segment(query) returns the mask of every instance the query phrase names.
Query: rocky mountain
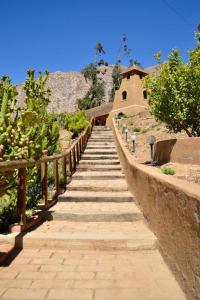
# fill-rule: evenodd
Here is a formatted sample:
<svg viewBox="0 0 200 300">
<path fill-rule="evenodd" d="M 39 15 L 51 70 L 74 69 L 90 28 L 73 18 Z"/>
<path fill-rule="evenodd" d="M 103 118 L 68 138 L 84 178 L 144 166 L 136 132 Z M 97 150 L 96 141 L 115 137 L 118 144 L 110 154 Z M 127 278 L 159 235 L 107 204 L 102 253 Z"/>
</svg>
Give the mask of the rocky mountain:
<svg viewBox="0 0 200 300">
<path fill-rule="evenodd" d="M 77 99 L 83 97 L 88 90 L 91 84 L 90 82 L 86 81 L 84 77 L 81 73 L 77 72 L 61 72 L 59 71 L 54 73 L 50 73 L 47 83 L 47 87 L 51 89 L 52 94 L 51 95 L 50 102 L 48 108 L 49 111 L 59 113 L 68 111 L 69 112 L 75 111 L 77 107 Z M 109 96 L 112 86 L 112 72 L 114 65 L 99 67 L 99 78 L 101 78 L 104 83 L 105 91 L 105 102 L 109 102 Z M 24 100 L 24 96 L 23 85 L 17 85 L 18 95 L 18 102 L 20 106 L 23 105 Z"/>
</svg>

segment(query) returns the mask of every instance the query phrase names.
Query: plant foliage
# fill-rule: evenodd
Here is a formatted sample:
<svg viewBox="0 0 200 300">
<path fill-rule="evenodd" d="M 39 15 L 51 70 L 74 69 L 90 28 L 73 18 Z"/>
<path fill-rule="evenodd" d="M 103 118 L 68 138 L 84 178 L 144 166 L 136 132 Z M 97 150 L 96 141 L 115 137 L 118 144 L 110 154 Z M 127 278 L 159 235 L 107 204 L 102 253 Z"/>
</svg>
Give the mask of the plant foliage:
<svg viewBox="0 0 200 300">
<path fill-rule="evenodd" d="M 173 49 L 169 56 L 167 62 L 160 63 L 159 68 L 159 75 L 153 74 L 149 75 L 144 78 L 144 84 L 146 89 L 147 87 L 149 94 L 149 101 L 151 112 L 157 120 L 165 122 L 170 131 L 179 132 L 184 129 L 188 136 L 200 136 L 200 43 L 198 43 L 196 48 L 189 53 L 189 62 L 185 64 L 180 56 L 178 49 Z M 160 53 L 159 55 L 159 61 L 160 59 Z"/>
<path fill-rule="evenodd" d="M 0 82 L 0 138 L 1 160 L 9 160 L 28 159 L 32 158 L 37 159 L 43 155 L 43 150 L 48 150 L 49 155 L 59 151 L 59 125 L 54 116 L 47 112 L 47 106 L 49 102 L 50 90 L 46 88 L 46 82 L 48 78 L 48 71 L 44 75 L 40 72 L 36 80 L 34 70 L 29 70 L 27 73 L 28 76 L 24 84 L 25 96 L 25 105 L 20 108 L 16 108 L 16 102 L 17 92 L 16 88 L 12 83 L 8 76 L 3 76 Z M 0 174 L 1 185 L 0 183 L 0 218 L 6 225 L 16 219 L 16 198 L 17 194 L 16 189 L 17 171 L 7 172 Z M 40 170 L 36 167 L 32 167 L 28 169 L 27 184 L 27 208 L 32 208 L 36 206 L 41 196 L 40 179 Z"/>
<path fill-rule="evenodd" d="M 77 137 L 80 132 L 81 132 L 90 124 L 88 120 L 84 111 L 79 111 L 75 113 L 67 113 L 65 117 L 65 129 L 73 133 L 73 138 Z"/>
<path fill-rule="evenodd" d="M 102 104 L 104 100 L 105 91 L 104 90 L 104 85 L 102 81 L 97 76 L 99 72 L 95 64 L 89 64 L 89 65 L 85 67 L 82 71 L 82 73 L 84 76 L 86 80 L 90 80 L 91 82 L 91 86 L 89 90 L 87 92 L 84 97 L 77 100 L 79 110 L 85 110 L 98 106 Z"/>
</svg>

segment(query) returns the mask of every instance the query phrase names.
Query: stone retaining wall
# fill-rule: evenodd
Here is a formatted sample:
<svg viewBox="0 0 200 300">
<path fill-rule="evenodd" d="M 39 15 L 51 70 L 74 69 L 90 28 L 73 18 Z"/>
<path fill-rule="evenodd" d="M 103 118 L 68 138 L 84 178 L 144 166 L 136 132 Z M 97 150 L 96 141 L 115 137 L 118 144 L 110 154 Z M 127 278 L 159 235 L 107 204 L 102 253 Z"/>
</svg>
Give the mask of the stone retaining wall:
<svg viewBox="0 0 200 300">
<path fill-rule="evenodd" d="M 142 165 L 135 163 L 132 155 L 124 144 L 114 122 L 112 123 L 117 149 L 130 191 L 135 195 L 137 202 L 141 209 L 151 229 L 157 235 L 159 246 L 167 262 L 170 266 L 179 282 L 189 299 L 200 299 L 200 186 L 177 179 L 160 173 L 153 167 Z"/>
</svg>

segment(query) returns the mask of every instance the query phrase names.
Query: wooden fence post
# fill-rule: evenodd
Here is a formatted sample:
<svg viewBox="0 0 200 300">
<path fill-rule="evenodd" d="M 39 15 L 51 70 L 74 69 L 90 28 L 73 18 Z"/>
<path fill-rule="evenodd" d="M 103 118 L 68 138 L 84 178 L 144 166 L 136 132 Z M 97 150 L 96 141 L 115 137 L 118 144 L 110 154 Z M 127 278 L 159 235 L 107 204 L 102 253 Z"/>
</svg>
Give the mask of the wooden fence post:
<svg viewBox="0 0 200 300">
<path fill-rule="evenodd" d="M 53 162 L 54 175 L 54 179 L 56 192 L 56 197 L 59 193 L 59 180 L 58 165 L 58 161 L 56 158 Z"/>
<path fill-rule="evenodd" d="M 79 156 L 80 158 L 79 151 L 79 142 L 77 142 L 76 145 L 76 151 L 77 163 L 79 162 Z"/>
<path fill-rule="evenodd" d="M 65 187 L 65 191 L 66 189 L 67 179 L 66 164 L 66 157 L 65 155 L 62 159 L 62 171 L 64 179 Z"/>
<path fill-rule="evenodd" d="M 17 198 L 17 213 L 19 217 L 19 224 L 23 226 L 24 225 L 26 225 L 26 214 L 25 216 L 26 208 L 26 168 L 22 168 L 18 169 L 18 176 L 17 189 L 18 193 Z"/>
<path fill-rule="evenodd" d="M 73 169 L 75 172 L 76 168 L 76 158 L 75 147 L 74 145 L 73 152 Z"/>
<path fill-rule="evenodd" d="M 47 184 L 48 176 L 48 166 L 47 162 L 42 162 L 41 165 L 41 178 L 42 194 L 42 198 L 45 204 L 45 207 L 48 203 L 48 182 Z M 43 157 L 47 156 L 48 152 L 48 150 L 43 150 Z"/>
<path fill-rule="evenodd" d="M 73 169 L 72 162 L 72 154 L 70 149 L 69 156 L 69 164 L 70 176 L 72 176 L 72 172 L 73 170 L 72 167 Z"/>
</svg>

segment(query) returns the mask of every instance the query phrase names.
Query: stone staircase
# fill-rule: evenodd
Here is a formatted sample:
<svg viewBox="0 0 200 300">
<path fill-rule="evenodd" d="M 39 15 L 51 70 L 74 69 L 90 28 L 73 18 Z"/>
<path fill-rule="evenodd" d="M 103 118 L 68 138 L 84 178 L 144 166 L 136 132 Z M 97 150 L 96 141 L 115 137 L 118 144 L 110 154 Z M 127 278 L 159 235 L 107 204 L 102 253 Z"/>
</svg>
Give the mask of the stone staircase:
<svg viewBox="0 0 200 300">
<path fill-rule="evenodd" d="M 69 185 L 65 194 L 59 196 L 58 203 L 46 212 L 48 220 L 34 230 L 20 234 L 14 233 L 7 235 L 8 239 L 13 239 L 15 246 L 21 250 L 14 252 L 0 269 L 0 299 L 27 300 L 33 299 L 44 300 L 159 300 L 185 300 L 185 297 L 173 276 L 163 260 L 156 246 L 156 238 L 146 225 L 142 214 L 136 205 L 133 198 L 128 189 L 117 155 L 111 131 L 103 127 L 94 127 L 86 149 Z"/>
<path fill-rule="evenodd" d="M 47 212 L 47 219 L 52 221 L 46 222 L 35 231 L 26 234 L 23 239 L 23 245 L 26 247 L 49 247 L 77 249 L 122 250 L 144 250 L 155 249 L 156 245 L 156 239 L 154 235 L 147 227 L 144 221 L 143 215 L 136 205 L 127 185 L 122 171 L 113 139 L 112 131 L 105 127 L 94 127 L 86 149 L 77 167 L 77 171 L 73 174 L 71 183 L 67 187 L 67 191 L 58 197 L 58 203 Z"/>
</svg>

